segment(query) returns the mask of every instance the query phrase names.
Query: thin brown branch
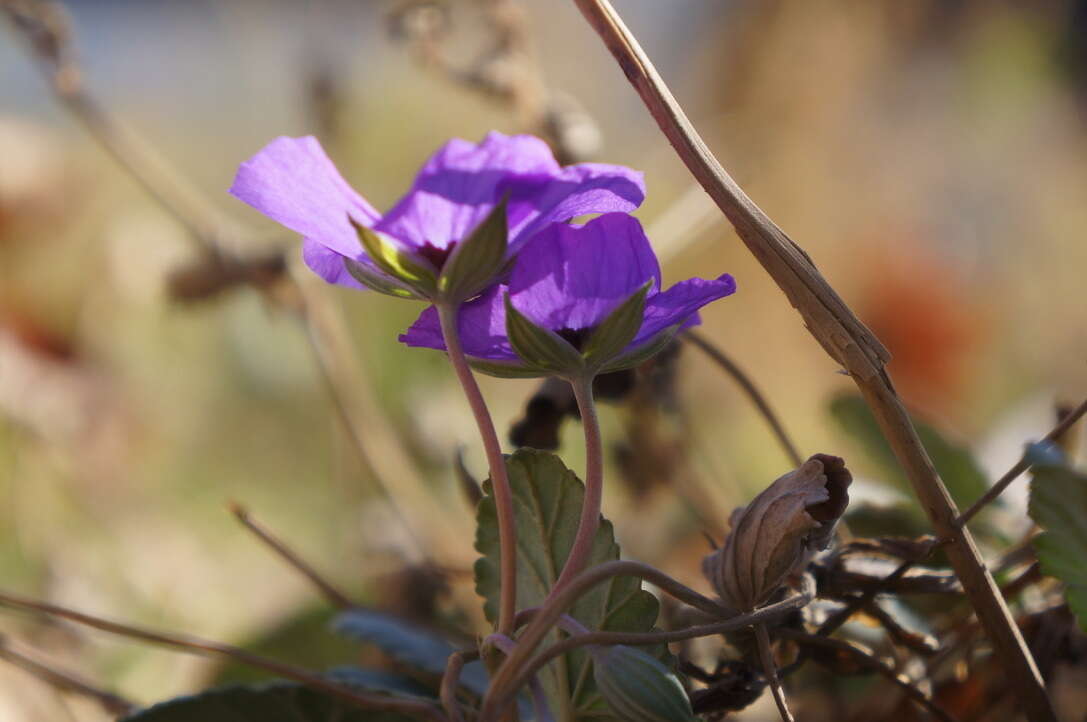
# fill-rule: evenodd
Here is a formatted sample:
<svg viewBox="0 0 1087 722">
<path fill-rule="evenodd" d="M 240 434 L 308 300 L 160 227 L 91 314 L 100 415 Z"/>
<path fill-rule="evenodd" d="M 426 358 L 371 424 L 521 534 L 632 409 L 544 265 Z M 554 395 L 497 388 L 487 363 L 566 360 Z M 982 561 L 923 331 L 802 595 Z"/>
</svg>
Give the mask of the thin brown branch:
<svg viewBox="0 0 1087 722">
<path fill-rule="evenodd" d="M 342 592 L 326 579 L 281 540 L 253 518 L 247 509 L 237 502 L 232 502 L 228 507 L 239 522 L 292 567 L 308 579 L 332 605 L 340 609 L 347 609 L 354 606 L 353 602 Z"/>
<path fill-rule="evenodd" d="M 804 461 L 781 421 L 770 405 L 766 397 L 758 388 L 750 377 L 724 352 L 700 333 L 690 330 L 683 334 L 682 339 L 697 347 L 704 353 L 738 384 L 768 424 L 794 467 L 799 467 Z"/>
<path fill-rule="evenodd" d="M 759 656 L 763 668 L 764 674 L 776 705 L 783 722 L 796 722 L 788 707 L 773 657 L 771 644 L 765 624 L 758 624 L 754 626 Z"/>
<path fill-rule="evenodd" d="M 905 676 L 899 673 L 892 667 L 877 657 L 846 641 L 784 628 L 774 631 L 778 637 L 795 641 L 804 646 L 819 647 L 848 655 L 861 666 L 884 677 L 903 690 L 908 697 L 928 712 L 943 722 L 955 722 L 954 718 Z"/>
<path fill-rule="evenodd" d="M 92 699 L 99 704 L 106 713 L 114 717 L 124 716 L 136 708 L 135 704 L 114 693 L 103 690 L 70 672 L 60 670 L 46 663 L 14 649 L 6 638 L 0 635 L 0 659 L 20 668 L 60 691 L 75 694 Z"/>
<path fill-rule="evenodd" d="M 298 682 L 310 688 L 336 696 L 361 708 L 399 713 L 434 722 L 448 722 L 440 710 L 426 702 L 362 693 L 291 665 L 259 656 L 235 647 L 186 635 L 180 635 L 149 630 L 103 619 L 60 606 L 7 593 L 0 592 L 0 606 L 52 616 L 113 634 L 195 655 L 224 658 Z"/>
<path fill-rule="evenodd" d="M 682 160 L 736 229 L 738 235 L 799 312 L 807 328 L 827 353 L 844 368 L 861 390 L 939 537 L 948 539 L 947 554 L 998 655 L 1009 684 L 1016 689 L 1026 716 L 1034 722 L 1055 722 L 1055 714 L 1036 665 L 968 530 L 956 528 L 957 510 L 918 437 L 910 419 L 884 368 L 890 355 L 820 274 L 808 256 L 745 194 L 715 158 L 629 30 L 607 0 L 573 0 L 607 46 Z"/>
<path fill-rule="evenodd" d="M 1026 453 L 1022 458 L 1012 467 L 984 494 L 956 519 L 954 523 L 959 529 L 966 524 L 979 512 L 998 497 L 1021 475 L 1030 468 L 1031 463 Z M 1048 433 L 1043 437 L 1043 441 L 1053 442 L 1059 439 L 1077 423 L 1087 412 L 1087 399 L 1071 411 Z"/>
</svg>

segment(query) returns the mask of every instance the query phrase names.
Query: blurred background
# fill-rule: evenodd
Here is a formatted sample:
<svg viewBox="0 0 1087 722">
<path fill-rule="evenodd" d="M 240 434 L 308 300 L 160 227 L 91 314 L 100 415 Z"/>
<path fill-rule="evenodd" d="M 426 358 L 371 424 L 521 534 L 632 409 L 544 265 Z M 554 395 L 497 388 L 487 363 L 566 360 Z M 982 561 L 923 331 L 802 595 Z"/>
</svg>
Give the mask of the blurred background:
<svg viewBox="0 0 1087 722">
<path fill-rule="evenodd" d="M 320 285 L 300 264 L 295 239 L 226 194 L 237 166 L 277 135 L 317 134 L 348 180 L 380 210 L 397 200 L 429 154 L 452 135 L 478 141 L 490 129 L 543 134 L 565 161 L 598 160 L 645 170 L 650 194 L 639 214 L 665 262 L 665 281 L 732 272 L 740 291 L 705 311 L 703 333 L 749 374 L 781 416 L 802 455 L 820 451 L 846 456 L 860 479 L 856 496 L 881 505 L 912 505 L 908 490 L 883 484 L 828 407 L 850 385 L 680 164 L 620 71 L 572 4 L 549 0 L 406 3 L 378 0 L 196 0 L 71 1 L 62 5 L 70 20 L 70 51 L 6 22 L 0 34 L 0 575 L 2 587 L 120 619 L 252 645 L 278 630 L 321 629 L 324 602 L 229 515 L 227 502 L 238 501 L 362 602 L 479 622 L 471 580 L 473 517 L 458 485 L 453 454 L 463 444 L 467 469 L 482 477 L 485 467 L 468 410 L 440 353 L 402 347 L 395 339 L 421 309 L 412 303 Z M 890 373 L 916 412 L 973 450 L 993 479 L 1053 423 L 1055 405 L 1087 395 L 1087 242 L 1087 3 L 1070 0 L 867 0 L 621 0 L 617 6 L 718 156 L 745 189 L 803 248 L 894 354 Z M 664 370 L 666 390 L 604 410 L 605 435 L 614 450 L 605 505 L 626 555 L 655 563 L 701 589 L 702 529 L 721 538 L 729 512 L 792 465 L 738 386 L 696 349 L 685 345 Z M 227 673 L 206 661 L 5 614 L 0 631 L 142 703 L 192 691 Z M 105 719 L 92 704 L 59 696 L 13 667 L 0 666 L 0 720 Z M 537 387 L 532 381 L 482 380 L 500 430 L 517 424 Z M 580 427 L 571 420 L 559 430 L 565 461 L 581 470 Z M 297 640 L 291 649 L 320 663 L 351 651 Z M 1006 507 L 1009 533 L 1024 526 L 1024 492 L 1016 486 Z M 647 468 L 633 451 L 653 446 L 669 462 Z M 440 568 L 407 576 L 402 563 L 425 561 Z M 101 147 L 103 135 L 119 146 L 122 162 Z M 346 432 L 338 403 L 356 423 Z"/>
</svg>

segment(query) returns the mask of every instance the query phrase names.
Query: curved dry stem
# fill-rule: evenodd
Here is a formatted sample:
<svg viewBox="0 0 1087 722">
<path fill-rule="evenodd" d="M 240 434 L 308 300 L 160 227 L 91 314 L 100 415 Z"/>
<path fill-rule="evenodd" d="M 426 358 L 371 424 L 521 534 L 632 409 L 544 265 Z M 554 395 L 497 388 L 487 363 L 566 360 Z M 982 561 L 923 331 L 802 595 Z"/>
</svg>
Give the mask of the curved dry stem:
<svg viewBox="0 0 1087 722">
<path fill-rule="evenodd" d="M 359 707 L 372 710 L 396 712 L 433 722 L 449 722 L 437 708 L 425 702 L 363 693 L 331 681 L 294 666 L 259 656 L 235 647 L 186 635 L 179 635 L 148 630 L 96 617 L 67 608 L 7 593 L 0 593 L 0 606 L 50 615 L 113 634 L 197 655 L 227 658 L 241 664 L 263 670 L 284 678 L 296 681 L 310 688 L 333 695 Z"/>
<path fill-rule="evenodd" d="M 779 442 L 793 466 L 800 467 L 804 461 L 780 419 L 773 410 L 764 394 L 760 391 L 751 378 L 739 368 L 737 364 L 717 346 L 711 342 L 701 334 L 693 330 L 688 330 L 682 335 L 682 339 L 698 348 L 731 377 L 749 398 L 770 427 L 772 432 Z"/>
</svg>

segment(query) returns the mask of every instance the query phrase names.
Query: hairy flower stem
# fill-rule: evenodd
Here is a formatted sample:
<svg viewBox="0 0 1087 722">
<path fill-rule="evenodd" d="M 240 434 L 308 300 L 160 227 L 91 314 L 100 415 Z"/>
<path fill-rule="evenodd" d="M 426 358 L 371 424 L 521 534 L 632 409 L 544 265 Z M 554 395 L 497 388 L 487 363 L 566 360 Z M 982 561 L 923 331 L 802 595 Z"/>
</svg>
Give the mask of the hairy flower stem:
<svg viewBox="0 0 1087 722">
<path fill-rule="evenodd" d="M 461 345 L 457 320 L 458 307 L 450 304 L 436 304 L 448 356 L 473 412 L 483 444 L 489 468 L 496 508 L 500 547 L 500 595 L 497 631 L 502 634 L 512 635 L 516 611 L 516 535 L 513 499 L 506 468 L 494 424 L 479 387 L 469 366 Z"/>
<path fill-rule="evenodd" d="M 552 599 L 583 570 L 591 554 L 594 539 L 600 523 L 603 491 L 603 449 L 599 421 L 592 391 L 593 377 L 570 379 L 584 429 L 586 455 L 585 494 L 578 528 L 574 542 L 562 570 L 549 595 Z"/>
</svg>

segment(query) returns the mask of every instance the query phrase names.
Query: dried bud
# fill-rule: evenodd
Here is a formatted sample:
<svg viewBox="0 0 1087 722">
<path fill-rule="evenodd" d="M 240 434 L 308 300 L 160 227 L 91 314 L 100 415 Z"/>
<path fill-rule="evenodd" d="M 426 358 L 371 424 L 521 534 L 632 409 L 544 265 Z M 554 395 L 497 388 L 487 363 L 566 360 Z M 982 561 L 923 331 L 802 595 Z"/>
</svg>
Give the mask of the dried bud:
<svg viewBox="0 0 1087 722">
<path fill-rule="evenodd" d="M 779 478 L 745 507 L 738 508 L 731 515 L 731 531 L 723 546 L 704 560 L 702 569 L 725 603 L 740 612 L 749 612 L 767 600 L 799 565 L 805 563 L 808 553 L 828 547 L 836 523 L 848 505 L 848 488 L 853 478 L 841 458 L 817 453 L 797 469 Z"/>
</svg>

